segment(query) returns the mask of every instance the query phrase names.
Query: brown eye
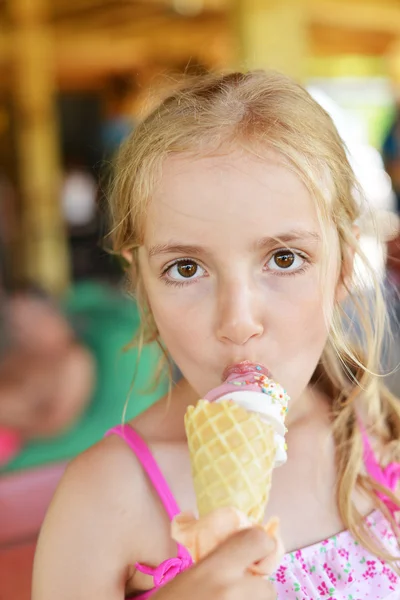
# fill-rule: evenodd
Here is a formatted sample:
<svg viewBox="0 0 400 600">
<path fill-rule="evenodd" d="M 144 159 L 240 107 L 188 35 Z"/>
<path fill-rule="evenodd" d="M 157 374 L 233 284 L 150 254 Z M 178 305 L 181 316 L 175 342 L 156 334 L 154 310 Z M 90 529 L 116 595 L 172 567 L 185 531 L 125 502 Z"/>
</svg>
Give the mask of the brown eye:
<svg viewBox="0 0 400 600">
<path fill-rule="evenodd" d="M 307 257 L 303 256 L 300 251 L 284 249 L 276 250 L 267 263 L 268 267 L 268 271 L 283 275 L 286 274 L 294 274 L 302 272 L 302 268 L 308 263 Z"/>
<path fill-rule="evenodd" d="M 281 251 L 277 253 L 276 253 L 273 258 L 276 265 L 277 266 L 282 269 L 287 269 L 291 267 L 294 263 L 295 261 L 295 255 L 293 252 L 287 251 Z"/>
<path fill-rule="evenodd" d="M 191 278 L 196 274 L 198 270 L 198 266 L 196 263 L 189 261 L 180 261 L 176 266 L 178 274 L 182 277 L 187 279 Z"/>
<path fill-rule="evenodd" d="M 167 283 L 182 285 L 196 281 L 206 275 L 205 269 L 192 259 L 180 259 L 165 270 L 163 277 Z"/>
</svg>

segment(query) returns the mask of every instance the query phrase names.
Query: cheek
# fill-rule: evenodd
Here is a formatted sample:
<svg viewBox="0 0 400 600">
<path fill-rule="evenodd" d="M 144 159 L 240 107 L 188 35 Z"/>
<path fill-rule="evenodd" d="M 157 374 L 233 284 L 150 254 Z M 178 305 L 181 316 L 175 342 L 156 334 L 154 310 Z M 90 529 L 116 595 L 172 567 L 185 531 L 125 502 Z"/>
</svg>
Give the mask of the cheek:
<svg viewBox="0 0 400 600">
<path fill-rule="evenodd" d="M 265 338 L 265 345 L 273 349 L 271 369 L 276 377 L 287 389 L 292 398 L 296 398 L 308 384 L 314 372 L 326 344 L 328 337 L 333 306 L 333 286 L 331 292 L 329 284 L 322 292 L 319 280 L 305 277 L 301 286 L 293 284 L 293 290 L 287 289 L 279 303 L 279 309 L 274 316 L 270 314 L 269 332 Z M 277 356 L 279 361 L 274 363 Z M 266 348 L 267 355 L 270 349 Z"/>
<path fill-rule="evenodd" d="M 332 310 L 332 302 L 329 307 L 324 305 L 324 299 L 323 295 L 319 290 L 313 289 L 309 289 L 309 294 L 306 290 L 300 294 L 298 293 L 294 295 L 288 294 L 281 304 L 283 326 L 287 332 L 292 330 L 292 334 L 290 337 L 294 340 L 304 341 L 314 337 L 319 338 L 326 336 L 328 332 L 330 317 Z"/>
<path fill-rule="evenodd" d="M 332 264 L 329 276 L 321 275 L 320 269 L 314 269 L 308 274 L 304 278 L 301 282 L 294 282 L 292 290 L 288 289 L 286 295 L 287 301 L 293 308 L 287 312 L 294 314 L 299 322 L 303 324 L 305 331 L 313 332 L 315 334 L 327 335 L 330 328 L 335 300 L 336 274 L 336 268 Z"/>
<path fill-rule="evenodd" d="M 212 320 L 211 305 L 199 296 L 199 290 L 182 290 L 163 286 L 157 285 L 157 289 L 147 288 L 150 307 L 156 324 L 161 337 L 175 361 L 179 360 L 181 355 L 193 355 L 196 349 L 203 346 L 202 342 L 210 338 L 210 328 Z"/>
</svg>

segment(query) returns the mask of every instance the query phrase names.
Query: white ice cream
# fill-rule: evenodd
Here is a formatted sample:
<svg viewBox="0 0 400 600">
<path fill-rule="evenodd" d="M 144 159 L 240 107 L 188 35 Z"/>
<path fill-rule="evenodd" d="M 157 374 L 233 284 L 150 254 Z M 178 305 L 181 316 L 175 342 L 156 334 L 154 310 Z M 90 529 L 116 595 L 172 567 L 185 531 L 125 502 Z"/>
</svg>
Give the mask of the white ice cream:
<svg viewBox="0 0 400 600">
<path fill-rule="evenodd" d="M 287 452 L 285 438 L 287 430 L 284 423 L 284 419 L 286 414 L 282 409 L 282 404 L 279 402 L 274 402 L 273 399 L 264 393 L 244 390 L 240 390 L 228 393 L 219 398 L 215 402 L 220 402 L 224 400 L 229 400 L 234 402 L 243 408 L 250 412 L 257 413 L 262 419 L 273 427 L 275 434 L 275 440 L 277 448 L 274 468 L 278 467 L 284 464 L 287 460 Z"/>
</svg>

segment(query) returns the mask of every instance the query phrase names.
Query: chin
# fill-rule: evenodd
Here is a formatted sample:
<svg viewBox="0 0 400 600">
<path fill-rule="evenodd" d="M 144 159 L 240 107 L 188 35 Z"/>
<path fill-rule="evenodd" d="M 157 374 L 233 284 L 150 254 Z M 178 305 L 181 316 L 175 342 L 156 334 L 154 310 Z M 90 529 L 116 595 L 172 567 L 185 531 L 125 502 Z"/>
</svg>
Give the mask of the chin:
<svg viewBox="0 0 400 600">
<path fill-rule="evenodd" d="M 196 374 L 190 373 L 190 370 L 186 370 L 187 375 L 182 371 L 178 367 L 178 371 L 192 389 L 199 399 L 202 398 L 212 389 L 219 386 L 221 382 L 220 378 L 216 377 L 209 377 L 205 378 L 200 374 Z"/>
</svg>

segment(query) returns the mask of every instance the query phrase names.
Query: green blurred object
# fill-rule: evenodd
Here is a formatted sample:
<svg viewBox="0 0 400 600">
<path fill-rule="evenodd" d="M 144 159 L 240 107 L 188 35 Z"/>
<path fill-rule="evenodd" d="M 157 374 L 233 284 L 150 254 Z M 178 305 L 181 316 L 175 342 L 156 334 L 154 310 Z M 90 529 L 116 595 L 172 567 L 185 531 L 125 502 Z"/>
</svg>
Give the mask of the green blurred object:
<svg viewBox="0 0 400 600">
<path fill-rule="evenodd" d="M 160 357 L 160 352 L 156 346 L 148 346 L 143 349 L 134 384 L 131 388 L 136 368 L 137 350 L 123 351 L 124 346 L 130 342 L 139 325 L 139 316 L 136 303 L 112 288 L 101 284 L 89 282 L 80 284 L 73 288 L 66 299 L 64 305 L 65 312 L 81 341 L 92 353 L 96 361 L 97 379 L 92 401 L 79 421 L 69 430 L 56 438 L 32 442 L 26 445 L 22 452 L 0 472 L 5 473 L 70 459 L 100 440 L 108 429 L 122 421 L 123 408 L 129 396 L 129 401 L 126 419 L 130 419 L 146 409 L 167 392 L 168 382 L 163 380 L 157 389 L 148 388 Z"/>
</svg>

